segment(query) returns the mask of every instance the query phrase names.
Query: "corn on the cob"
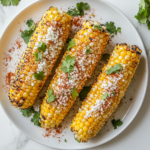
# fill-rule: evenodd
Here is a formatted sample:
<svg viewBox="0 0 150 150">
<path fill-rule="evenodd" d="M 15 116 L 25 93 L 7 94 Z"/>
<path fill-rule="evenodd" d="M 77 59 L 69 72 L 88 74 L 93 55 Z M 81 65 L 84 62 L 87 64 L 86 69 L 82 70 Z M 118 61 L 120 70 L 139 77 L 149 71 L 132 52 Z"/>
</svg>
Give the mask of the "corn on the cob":
<svg viewBox="0 0 150 150">
<path fill-rule="evenodd" d="M 136 46 L 135 45 L 131 46 L 131 47 L 124 43 L 122 44 L 117 44 L 107 64 L 105 64 L 102 70 L 102 72 L 99 76 L 96 83 L 93 85 L 91 90 L 88 94 L 86 98 L 78 112 L 72 121 L 72 123 L 70 126 L 71 132 L 72 130 L 75 134 L 75 138 L 80 141 L 85 142 L 86 142 L 90 139 L 95 136 L 105 123 L 118 105 L 126 90 L 133 76 L 138 65 L 140 60 L 140 56 L 142 51 Z M 119 69 L 113 72 L 110 72 L 110 68 L 117 65 L 117 66 L 122 66 L 117 68 Z"/>
<path fill-rule="evenodd" d="M 88 77 L 90 77 L 95 67 L 101 56 L 102 52 L 103 52 L 109 38 L 110 34 L 106 32 L 106 27 L 97 22 L 91 21 L 84 21 L 81 30 L 77 32 L 77 33 L 74 37 L 74 45 L 69 52 L 67 50 L 63 57 L 61 62 L 58 67 L 54 76 L 49 86 L 48 90 L 52 90 L 54 95 L 55 95 L 55 101 L 54 101 L 50 103 L 47 102 L 48 96 L 48 92 L 47 93 L 45 97 L 41 106 L 40 117 L 40 122 L 42 127 L 47 129 L 49 128 L 58 127 L 70 109 L 76 99 L 78 94 L 82 89 Z M 74 69 L 69 73 L 64 73 L 61 69 L 62 66 L 67 58 L 74 58 Z M 96 29 L 98 28 L 94 29 L 95 25 L 99 26 L 103 30 Z"/>
<path fill-rule="evenodd" d="M 45 82 L 45 81 L 50 74 L 53 67 L 68 37 L 72 24 L 71 16 L 70 16 L 64 12 L 61 11 L 54 7 L 50 7 L 50 9 L 46 11 L 46 12 L 39 23 L 28 44 L 27 48 L 24 52 L 22 56 L 21 60 L 16 69 L 14 77 L 11 84 L 9 95 L 9 99 L 11 103 L 14 107 L 22 108 L 23 109 L 32 106 L 40 90 Z M 34 78 L 34 72 L 38 73 L 43 72 L 44 74 L 44 78 L 42 79 L 38 79 L 38 80 Z M 45 44 L 45 50 L 43 51 L 39 51 L 39 47 L 38 47 L 41 42 Z M 35 53 L 39 55 L 40 57 L 38 61 L 35 61 Z"/>
</svg>

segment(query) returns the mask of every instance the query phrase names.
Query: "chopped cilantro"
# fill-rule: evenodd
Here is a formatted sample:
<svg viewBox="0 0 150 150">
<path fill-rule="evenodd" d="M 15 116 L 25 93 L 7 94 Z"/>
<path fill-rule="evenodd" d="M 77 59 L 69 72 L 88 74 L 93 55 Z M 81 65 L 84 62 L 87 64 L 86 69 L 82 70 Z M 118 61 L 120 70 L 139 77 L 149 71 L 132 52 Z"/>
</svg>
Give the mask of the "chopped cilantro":
<svg viewBox="0 0 150 150">
<path fill-rule="evenodd" d="M 34 53 L 35 59 L 35 61 L 40 61 L 42 58 L 42 54 L 41 54 L 37 52 Z"/>
<path fill-rule="evenodd" d="M 111 121 L 113 126 L 114 126 L 114 129 L 117 129 L 117 125 L 118 127 L 122 125 L 123 123 L 120 119 L 116 120 L 114 119 Z"/>
<path fill-rule="evenodd" d="M 38 44 L 38 51 L 41 52 L 43 51 L 44 53 L 46 51 L 46 47 L 45 43 L 41 42 Z"/>
<path fill-rule="evenodd" d="M 91 89 L 91 86 L 85 86 L 85 88 L 84 86 L 82 90 L 79 94 L 80 100 L 81 100 L 85 99 L 88 93 Z"/>
<path fill-rule="evenodd" d="M 107 99 L 108 95 L 108 93 L 106 92 L 102 95 L 101 96 L 102 101 L 103 100 Z"/>
<path fill-rule="evenodd" d="M 112 97 L 114 97 L 115 93 L 115 91 L 112 91 L 110 95 Z"/>
<path fill-rule="evenodd" d="M 117 34 L 118 32 L 121 33 L 121 28 L 119 26 L 116 30 L 116 25 L 115 27 L 114 22 L 111 21 L 109 24 L 107 21 L 105 25 L 107 30 L 110 34 Z"/>
<path fill-rule="evenodd" d="M 55 95 L 53 93 L 52 89 L 50 88 L 47 94 L 48 96 L 47 103 L 53 102 L 55 99 Z"/>
<path fill-rule="evenodd" d="M 101 62 L 102 61 L 106 61 L 108 58 L 109 60 L 110 54 L 102 54 Z"/>
<path fill-rule="evenodd" d="M 23 32 L 22 30 L 21 36 L 24 40 L 25 43 L 28 44 L 31 37 L 34 31 L 35 30 L 24 30 Z"/>
<path fill-rule="evenodd" d="M 77 96 L 78 96 L 78 94 L 75 88 L 73 88 L 71 92 L 71 95 L 73 99 Z"/>
<path fill-rule="evenodd" d="M 29 117 L 31 114 L 35 112 L 32 106 L 31 108 L 27 109 L 23 109 L 19 110 L 21 111 L 23 116 L 25 117 Z"/>
<path fill-rule="evenodd" d="M 100 25 L 94 25 L 94 30 L 98 29 L 103 30 L 102 26 Z"/>
<path fill-rule="evenodd" d="M 69 74 L 70 73 L 74 70 L 74 65 L 76 61 L 75 62 L 75 58 L 73 55 L 72 57 L 69 55 L 67 55 L 65 59 L 63 61 L 61 67 L 61 71 L 65 72 L 63 73 L 68 73 L 68 79 L 70 77 Z"/>
<path fill-rule="evenodd" d="M 8 6 L 12 5 L 17 6 L 19 4 L 20 0 L 1 0 L 1 4 L 4 6 Z"/>
<path fill-rule="evenodd" d="M 75 46 L 75 43 L 73 38 L 71 41 L 69 41 L 68 45 L 67 50 L 70 50 L 71 47 Z"/>
<path fill-rule="evenodd" d="M 32 21 L 34 20 L 29 19 L 31 20 L 27 20 L 26 24 L 28 25 L 29 29 L 34 30 L 35 30 L 36 26 L 34 22 Z"/>
<path fill-rule="evenodd" d="M 119 72 L 122 68 L 121 64 L 119 63 L 113 67 L 110 67 L 107 71 L 106 69 L 106 74 L 109 75 L 113 73 L 119 73 Z"/>
<path fill-rule="evenodd" d="M 80 16 L 78 15 L 83 16 L 84 14 L 84 10 L 89 10 L 90 8 L 89 4 L 87 3 L 79 2 L 81 3 L 77 3 L 76 6 L 76 8 L 70 9 L 67 11 L 67 15 L 68 14 L 72 16 Z"/>
<path fill-rule="evenodd" d="M 86 47 L 86 54 L 90 54 L 91 52 L 88 44 Z"/>
<path fill-rule="evenodd" d="M 80 143 L 82 141 L 80 141 L 75 138 L 76 141 Z"/>
<path fill-rule="evenodd" d="M 34 78 L 38 80 L 43 80 L 44 78 L 44 73 L 45 72 L 41 71 L 38 73 L 35 72 L 34 74 Z"/>
<path fill-rule="evenodd" d="M 65 142 L 67 142 L 66 138 L 64 141 Z"/>
<path fill-rule="evenodd" d="M 34 123 L 34 125 L 41 127 L 41 125 L 39 121 L 40 113 L 41 112 L 35 112 L 35 113 L 31 119 L 32 120 L 30 121 Z"/>
</svg>

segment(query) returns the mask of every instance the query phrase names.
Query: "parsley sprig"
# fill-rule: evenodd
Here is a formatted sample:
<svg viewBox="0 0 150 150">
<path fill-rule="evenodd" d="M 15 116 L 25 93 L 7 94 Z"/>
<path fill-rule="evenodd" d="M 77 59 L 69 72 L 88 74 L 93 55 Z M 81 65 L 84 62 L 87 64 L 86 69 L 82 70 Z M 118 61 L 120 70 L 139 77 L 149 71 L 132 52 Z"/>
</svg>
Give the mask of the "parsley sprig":
<svg viewBox="0 0 150 150">
<path fill-rule="evenodd" d="M 55 95 L 53 94 L 53 90 L 50 88 L 47 94 L 48 97 L 47 102 L 48 103 L 53 102 L 55 99 Z"/>
<path fill-rule="evenodd" d="M 70 9 L 68 9 L 67 14 L 71 15 L 72 16 L 80 16 L 78 15 L 83 16 L 84 16 L 84 10 L 89 10 L 90 8 L 89 4 L 87 3 L 79 2 L 81 3 L 77 3 L 76 6 L 76 8 Z"/>
<path fill-rule="evenodd" d="M 19 4 L 20 0 L 0 0 L 2 5 L 5 6 L 11 6 L 9 5 L 17 6 Z"/>
<path fill-rule="evenodd" d="M 111 36 L 115 34 L 115 36 L 118 32 L 121 33 L 121 27 L 116 28 L 116 25 L 115 27 L 114 22 L 110 21 L 111 22 L 106 22 L 105 26 L 106 26 L 107 31 L 111 34 Z"/>
<path fill-rule="evenodd" d="M 31 122 L 35 123 L 33 124 L 40 127 L 41 127 L 41 125 L 39 121 L 40 113 L 41 112 L 34 111 L 33 107 L 32 107 L 28 109 L 23 109 L 19 110 L 21 111 L 23 116 L 25 117 L 29 117 L 33 112 L 34 114 L 32 118 L 31 117 Z"/>
<path fill-rule="evenodd" d="M 38 52 L 43 52 L 41 51 L 45 52 L 46 50 L 46 46 L 44 42 L 40 42 L 38 45 Z"/>
<path fill-rule="evenodd" d="M 36 73 L 34 73 L 34 78 L 38 80 L 43 80 L 45 76 L 44 77 L 44 72 L 43 71 L 39 71 L 39 73 L 34 72 Z"/>
<path fill-rule="evenodd" d="M 136 16 L 135 17 L 138 21 L 138 22 L 143 24 L 147 24 L 148 29 L 150 30 L 150 18 L 149 20 L 150 12 L 150 1 L 148 0 L 141 0 L 139 4 L 139 10 Z"/>
<path fill-rule="evenodd" d="M 119 63 L 113 67 L 110 67 L 107 71 L 106 69 L 106 74 L 109 75 L 113 73 L 119 73 L 119 72 L 122 68 L 121 64 Z"/>
<path fill-rule="evenodd" d="M 73 55 L 72 57 L 69 55 L 67 55 L 65 59 L 63 61 L 61 67 L 61 71 L 65 72 L 63 73 L 68 73 L 68 77 L 70 78 L 69 72 L 70 74 L 73 70 L 74 72 L 74 65 L 76 61 L 75 62 L 75 58 Z"/>
<path fill-rule="evenodd" d="M 120 119 L 116 120 L 114 119 L 111 121 L 113 126 L 114 126 L 114 129 L 117 129 L 117 125 L 118 127 L 122 125 L 123 123 Z"/>
<path fill-rule="evenodd" d="M 78 95 L 78 94 L 75 88 L 73 88 L 71 92 L 71 95 L 73 99 L 77 97 Z"/>
<path fill-rule="evenodd" d="M 36 27 L 34 22 L 30 19 L 31 20 L 27 20 L 26 24 L 28 25 L 29 30 L 26 30 L 22 31 L 21 36 L 24 40 L 25 43 L 28 44 L 31 37 Z"/>
</svg>

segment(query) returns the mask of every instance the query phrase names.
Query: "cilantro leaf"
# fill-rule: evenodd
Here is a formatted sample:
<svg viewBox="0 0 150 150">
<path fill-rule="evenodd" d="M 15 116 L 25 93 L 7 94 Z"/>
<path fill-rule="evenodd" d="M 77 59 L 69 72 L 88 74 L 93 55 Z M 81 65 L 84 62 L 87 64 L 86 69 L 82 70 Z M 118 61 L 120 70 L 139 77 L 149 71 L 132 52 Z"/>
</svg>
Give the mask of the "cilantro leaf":
<svg viewBox="0 0 150 150">
<path fill-rule="evenodd" d="M 75 88 L 73 88 L 71 92 L 71 95 L 73 99 L 78 96 L 78 94 Z"/>
<path fill-rule="evenodd" d="M 106 69 L 106 74 L 109 75 L 113 73 L 118 73 L 122 68 L 121 64 L 119 63 L 113 67 L 110 67 L 107 71 Z"/>
<path fill-rule="evenodd" d="M 115 93 L 115 91 L 112 91 L 110 95 L 112 97 L 114 97 Z"/>
<path fill-rule="evenodd" d="M 108 95 L 108 93 L 106 92 L 102 95 L 101 96 L 102 101 L 103 100 L 107 99 Z"/>
<path fill-rule="evenodd" d="M 61 71 L 65 72 L 63 73 L 68 73 L 68 74 L 74 70 L 74 65 L 76 61 L 75 62 L 75 58 L 73 55 L 72 57 L 69 55 L 67 55 L 65 59 L 63 61 L 61 67 Z"/>
<path fill-rule="evenodd" d="M 116 120 L 114 119 L 111 121 L 113 126 L 114 126 L 114 129 L 117 129 L 117 125 L 118 127 L 122 125 L 123 123 L 120 119 Z"/>
<path fill-rule="evenodd" d="M 37 52 L 34 53 L 35 59 L 35 61 L 40 61 L 42 58 L 42 54 L 41 54 Z"/>
<path fill-rule="evenodd" d="M 75 46 L 75 42 L 73 38 L 71 41 L 69 41 L 68 45 L 67 50 L 70 50 L 71 47 Z"/>
<path fill-rule="evenodd" d="M 38 80 L 43 80 L 44 78 L 44 73 L 45 72 L 41 71 L 38 73 L 35 72 L 34 74 L 34 78 Z"/>
<path fill-rule="evenodd" d="M 94 25 L 94 30 L 98 29 L 103 30 L 102 26 L 100 25 Z"/>
<path fill-rule="evenodd" d="M 79 94 L 80 100 L 81 100 L 85 99 L 87 95 L 91 89 L 91 86 L 85 86 L 85 88 L 84 86 L 82 90 Z"/>
<path fill-rule="evenodd" d="M 65 142 L 67 142 L 66 138 L 64 141 Z"/>
<path fill-rule="evenodd" d="M 34 31 L 32 30 L 24 30 L 23 32 L 22 30 L 21 36 L 24 40 L 25 43 L 28 44 L 31 37 Z"/>
<path fill-rule="evenodd" d="M 9 5 L 17 6 L 19 4 L 20 0 L 1 0 L 1 4 L 4 6 L 11 6 Z"/>
<path fill-rule="evenodd" d="M 43 51 L 44 53 L 46 51 L 46 47 L 45 43 L 41 42 L 38 44 L 38 51 L 41 52 Z"/>
<path fill-rule="evenodd" d="M 116 35 L 118 32 L 121 33 L 121 27 L 118 27 L 115 32 Z"/>
<path fill-rule="evenodd" d="M 40 112 L 35 112 L 35 113 L 31 119 L 31 122 L 35 123 L 33 124 L 40 127 L 41 127 L 41 125 L 39 121 L 40 116 Z"/>
<path fill-rule="evenodd" d="M 76 8 L 70 9 L 67 11 L 67 15 L 68 14 L 72 16 L 80 16 L 78 15 L 83 16 L 84 14 L 84 10 L 89 10 L 90 8 L 89 4 L 87 3 L 79 2 L 81 3 L 77 3 L 76 6 Z"/>
<path fill-rule="evenodd" d="M 105 60 L 109 59 L 110 55 L 111 54 L 102 54 L 101 61 L 107 61 Z"/>
<path fill-rule="evenodd" d="M 48 96 L 47 103 L 53 102 L 55 99 L 55 94 L 54 96 L 52 88 L 50 88 L 47 94 Z"/>
<path fill-rule="evenodd" d="M 76 141 L 80 143 L 82 141 L 80 141 L 75 138 Z"/>
<path fill-rule="evenodd" d="M 34 20 L 29 19 L 31 20 L 27 20 L 26 24 L 28 25 L 29 29 L 34 30 L 35 30 L 36 26 L 34 22 L 32 21 Z"/>
<path fill-rule="evenodd" d="M 86 47 L 86 54 L 90 54 L 91 52 L 88 44 Z"/>
<path fill-rule="evenodd" d="M 23 109 L 19 110 L 21 111 L 23 116 L 25 117 L 29 117 L 31 114 L 35 112 L 32 106 L 31 108 L 27 109 Z"/>
</svg>

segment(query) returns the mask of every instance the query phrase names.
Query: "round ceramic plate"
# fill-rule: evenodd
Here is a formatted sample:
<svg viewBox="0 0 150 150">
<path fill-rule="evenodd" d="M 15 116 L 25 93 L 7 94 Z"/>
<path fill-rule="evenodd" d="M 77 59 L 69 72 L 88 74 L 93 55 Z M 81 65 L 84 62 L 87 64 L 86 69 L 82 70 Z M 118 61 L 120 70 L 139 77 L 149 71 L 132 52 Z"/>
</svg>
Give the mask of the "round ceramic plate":
<svg viewBox="0 0 150 150">
<path fill-rule="evenodd" d="M 69 130 L 69 126 L 73 117 L 80 106 L 81 102 L 76 100 L 75 104 L 66 117 L 62 124 L 62 128 L 57 131 L 49 131 L 48 133 L 43 129 L 39 127 L 33 125 L 30 121 L 31 117 L 26 118 L 22 116 L 21 112 L 15 108 L 10 105 L 8 98 L 8 88 L 5 82 L 11 71 L 13 73 L 22 53 L 26 46 L 25 42 L 21 42 L 22 43 L 21 47 L 17 50 L 19 46 L 18 42 L 20 42 L 20 28 L 22 30 L 28 27 L 25 25 L 25 21 L 31 17 L 36 23 L 40 19 L 45 12 L 50 6 L 54 6 L 60 8 L 58 9 L 67 10 L 69 6 L 75 6 L 78 0 L 42 0 L 32 4 L 26 8 L 15 17 L 10 23 L 4 32 L 0 42 L 0 69 L 2 72 L 0 75 L 0 98 L 2 106 L 7 115 L 14 124 L 25 134 L 32 139 L 44 145 L 55 148 L 62 149 L 84 149 L 94 147 L 102 144 L 112 139 L 118 135 L 129 125 L 136 115 L 140 108 L 144 99 L 147 87 L 148 79 L 148 65 L 146 53 L 144 46 L 141 39 L 139 35 L 133 26 L 130 22 L 119 10 L 109 3 L 105 1 L 97 0 L 87 0 L 82 2 L 87 2 L 90 6 L 91 10 L 87 12 L 87 16 L 92 20 L 96 20 L 102 23 L 113 21 L 117 27 L 121 27 L 122 31 L 121 33 L 117 34 L 107 46 L 106 51 L 109 51 L 113 49 L 115 44 L 124 42 L 129 43 L 132 45 L 137 45 L 143 50 L 142 54 L 141 61 L 133 79 L 126 93 L 119 106 L 115 112 L 104 126 L 97 135 L 97 136 L 90 140 L 86 143 L 78 143 L 74 138 L 73 133 Z M 114 131 L 114 129 L 111 123 L 111 118 L 120 119 L 123 121 L 123 125 Z M 92 18 L 92 12 L 96 16 Z M 97 70 L 101 70 L 100 69 L 98 64 Z M 95 78 L 95 73 L 91 78 Z M 45 137 L 46 133 L 50 136 Z M 66 138 L 67 142 L 63 142 Z M 14 49 L 12 45 L 12 44 L 14 44 Z"/>
</svg>

